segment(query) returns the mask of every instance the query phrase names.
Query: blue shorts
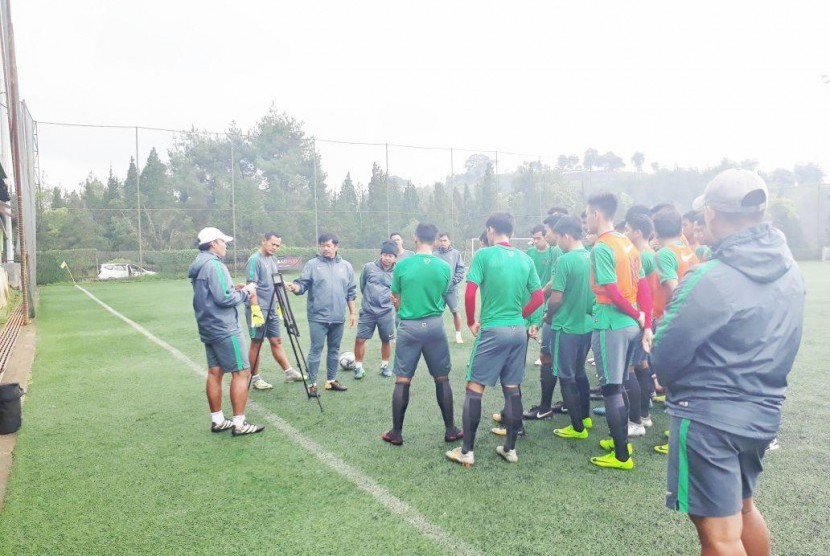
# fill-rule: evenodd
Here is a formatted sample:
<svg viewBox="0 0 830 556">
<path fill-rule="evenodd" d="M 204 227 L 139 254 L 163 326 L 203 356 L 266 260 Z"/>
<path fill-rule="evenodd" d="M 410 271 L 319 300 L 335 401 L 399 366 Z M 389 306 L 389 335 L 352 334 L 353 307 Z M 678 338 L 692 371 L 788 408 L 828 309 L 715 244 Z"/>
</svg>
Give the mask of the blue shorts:
<svg viewBox="0 0 830 556">
<path fill-rule="evenodd" d="M 457 289 L 455 287 L 448 292 L 444 294 L 443 298 L 446 306 L 453 315 L 459 312 L 459 308 L 458 297 Z"/>
<path fill-rule="evenodd" d="M 205 344 L 206 355 L 208 368 L 214 368 L 219 367 L 225 372 L 235 372 L 249 369 L 250 367 L 248 356 L 248 352 L 245 346 L 241 333 L 237 333 L 225 339 Z"/>
<path fill-rule="evenodd" d="M 701 517 L 724 517 L 738 514 L 742 508 L 743 500 L 752 497 L 758 477 L 763 470 L 762 459 L 766 449 L 772 438 L 761 439 L 738 436 L 689 419 L 672 417 L 669 442 L 669 457 L 667 467 L 667 489 L 666 504 L 668 508 Z"/>
<path fill-rule="evenodd" d="M 418 320 L 401 320 L 397 330 L 397 339 L 395 348 L 393 371 L 396 376 L 412 379 L 414 375 L 422 354 L 432 377 L 447 376 L 451 369 L 451 361 L 449 347 L 442 316 L 434 316 Z"/>
<path fill-rule="evenodd" d="M 588 352 L 591 346 L 592 333 L 580 334 L 569 334 L 559 330 L 553 330 L 553 340 L 551 346 L 553 375 L 564 381 L 575 381 L 577 376 L 585 376 L 585 365 Z"/>
<path fill-rule="evenodd" d="M 281 336 L 280 329 L 280 317 L 274 313 L 267 320 L 265 325 L 254 328 L 251 325 L 251 318 L 250 307 L 246 307 L 245 314 L 247 326 L 248 326 L 249 336 L 252 340 L 262 340 L 265 338 L 278 338 Z"/>
<path fill-rule="evenodd" d="M 493 387 L 498 380 L 504 385 L 519 385 L 524 380 L 527 346 L 527 334 L 523 325 L 493 327 L 487 328 L 480 331 L 473 347 L 467 374 L 467 381 Z"/>
<path fill-rule="evenodd" d="M 628 368 L 631 364 L 635 345 L 641 336 L 640 328 L 636 326 L 630 326 L 624 328 L 613 330 L 608 329 L 594 330 L 592 335 L 591 348 L 594 354 L 597 373 L 601 385 L 621 385 L 628 373 Z"/>
<path fill-rule="evenodd" d="M 395 312 L 391 311 L 385 315 L 378 316 L 364 313 L 361 309 L 358 320 L 356 338 L 366 340 L 373 338 L 375 328 L 377 328 L 380 339 L 383 343 L 387 343 L 395 339 Z"/>
</svg>

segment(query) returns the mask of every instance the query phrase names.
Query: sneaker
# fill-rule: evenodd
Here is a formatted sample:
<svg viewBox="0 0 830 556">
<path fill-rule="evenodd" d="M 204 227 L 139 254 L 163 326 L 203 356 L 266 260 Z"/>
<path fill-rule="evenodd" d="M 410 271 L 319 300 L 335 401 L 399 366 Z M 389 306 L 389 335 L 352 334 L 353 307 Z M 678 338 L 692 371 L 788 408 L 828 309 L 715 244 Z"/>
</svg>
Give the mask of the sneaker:
<svg viewBox="0 0 830 556">
<path fill-rule="evenodd" d="M 507 436 L 507 427 L 495 427 L 491 429 L 491 433 L 495 434 L 495 435 L 503 437 Z M 518 432 L 518 437 L 525 437 L 526 433 L 524 428 L 521 428 Z"/>
<path fill-rule="evenodd" d="M 537 358 L 537 359 L 534 363 L 535 366 L 541 366 L 542 363 L 540 358 Z"/>
<path fill-rule="evenodd" d="M 353 374 L 354 378 L 358 380 L 364 378 L 365 374 L 363 367 L 356 367 Z"/>
<path fill-rule="evenodd" d="M 614 442 L 612 438 L 606 438 L 599 441 L 599 446 L 608 451 L 614 451 Z M 628 442 L 628 448 L 629 454 L 633 454 L 634 449 L 632 444 Z"/>
<path fill-rule="evenodd" d="M 592 411 L 595 415 L 600 416 L 605 416 L 606 414 L 606 410 L 604 406 L 599 406 L 594 408 L 593 407 Z"/>
<path fill-rule="evenodd" d="M 669 438 L 670 436 L 670 432 L 671 431 L 668 430 L 664 431 L 664 434 L 666 438 Z"/>
<path fill-rule="evenodd" d="M 566 427 L 561 429 L 554 429 L 553 432 L 555 435 L 563 438 L 580 439 L 584 439 L 588 438 L 588 430 L 584 429 L 581 431 L 576 431 L 571 424 Z"/>
<path fill-rule="evenodd" d="M 273 388 L 273 386 L 272 385 L 261 378 L 259 378 L 252 385 L 254 389 L 259 390 L 268 390 Z"/>
<path fill-rule="evenodd" d="M 397 433 L 393 430 L 390 430 L 382 435 L 382 439 L 386 442 L 391 444 L 395 446 L 399 446 L 403 444 L 403 439 L 401 434 Z"/>
<path fill-rule="evenodd" d="M 498 412 L 499 413 L 493 413 L 492 416 L 493 421 L 500 423 L 504 420 L 503 419 L 502 413 Z"/>
<path fill-rule="evenodd" d="M 554 413 L 563 414 L 567 414 L 568 410 L 567 409 L 562 401 L 558 401 L 553 404 L 551 408 Z"/>
<path fill-rule="evenodd" d="M 596 365 L 595 358 L 593 357 L 591 357 L 587 359 L 587 361 L 590 365 L 594 366 Z"/>
<path fill-rule="evenodd" d="M 456 332 L 455 340 L 456 344 L 463 344 L 464 342 L 462 336 L 460 332 Z"/>
<path fill-rule="evenodd" d="M 381 367 L 380 371 L 380 375 L 384 377 L 391 377 L 393 374 L 391 370 L 390 370 L 388 366 L 384 366 L 386 367 Z"/>
<path fill-rule="evenodd" d="M 505 450 L 503 446 L 499 445 L 496 449 L 497 454 L 503 458 L 506 461 L 510 463 L 518 463 L 518 457 L 515 449 L 509 450 Z"/>
<path fill-rule="evenodd" d="M 645 427 L 641 424 L 634 423 L 629 421 L 628 426 L 628 437 L 640 437 L 645 436 L 646 432 Z"/>
<path fill-rule="evenodd" d="M 593 427 L 593 423 L 591 417 L 587 417 L 582 420 L 583 425 L 585 429 L 592 429 Z"/>
<path fill-rule="evenodd" d="M 342 392 L 343 391 L 347 391 L 347 387 L 343 386 L 339 381 L 335 380 L 326 381 L 325 386 L 325 390 L 338 391 Z"/>
<path fill-rule="evenodd" d="M 313 384 L 308 387 L 308 397 L 311 398 L 315 398 L 319 397 L 319 393 L 316 384 Z"/>
<path fill-rule="evenodd" d="M 661 403 L 665 404 L 666 402 L 666 395 L 656 395 L 652 397 L 652 401 L 657 403 Z"/>
<path fill-rule="evenodd" d="M 453 431 L 445 432 L 444 438 L 445 442 L 454 442 L 463 439 L 463 431 L 455 427 L 451 430 Z"/>
<path fill-rule="evenodd" d="M 605 468 L 611 468 L 625 470 L 630 470 L 634 468 L 634 463 L 632 458 L 630 457 L 625 461 L 621 461 L 617 459 L 614 453 L 610 453 L 603 456 L 593 457 L 590 460 L 592 464 Z"/>
<path fill-rule="evenodd" d="M 233 427 L 233 423 L 230 419 L 226 419 L 220 423 L 216 423 L 212 422 L 211 425 L 211 432 L 216 433 L 223 432 L 232 428 Z"/>
<path fill-rule="evenodd" d="M 780 444 L 778 439 L 776 436 L 769 444 L 765 449 L 765 452 L 768 452 L 777 450 L 780 448 Z"/>
<path fill-rule="evenodd" d="M 641 424 L 646 428 L 650 428 L 653 426 L 653 422 L 651 417 L 650 416 L 648 417 L 642 417 L 641 420 Z"/>
<path fill-rule="evenodd" d="M 287 383 L 298 382 L 303 380 L 303 375 L 296 370 L 292 368 L 284 371 L 284 381 Z"/>
<path fill-rule="evenodd" d="M 234 426 L 232 429 L 232 436 L 238 436 L 259 433 L 264 431 L 264 426 L 252 424 L 244 421 L 242 425 L 238 427 Z"/>
<path fill-rule="evenodd" d="M 662 445 L 657 445 L 653 447 L 654 451 L 660 454 L 667 455 L 669 451 L 669 446 L 668 444 L 664 444 Z"/>
<path fill-rule="evenodd" d="M 549 408 L 545 409 L 540 406 L 533 406 L 530 410 L 523 413 L 523 419 L 528 420 L 549 420 L 552 418 L 553 410 Z"/>
<path fill-rule="evenodd" d="M 471 467 L 474 463 L 474 452 L 470 451 L 466 453 L 462 453 L 462 447 L 457 447 L 452 450 L 446 452 L 445 454 L 446 458 L 452 461 L 460 464 L 465 467 Z"/>
</svg>

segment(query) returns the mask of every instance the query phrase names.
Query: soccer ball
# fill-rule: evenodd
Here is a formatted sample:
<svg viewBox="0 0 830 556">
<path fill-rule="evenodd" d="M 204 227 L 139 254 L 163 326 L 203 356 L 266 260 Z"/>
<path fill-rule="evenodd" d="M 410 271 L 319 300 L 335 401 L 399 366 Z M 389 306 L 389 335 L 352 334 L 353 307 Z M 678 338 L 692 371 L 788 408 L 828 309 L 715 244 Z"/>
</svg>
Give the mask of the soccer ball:
<svg viewBox="0 0 830 556">
<path fill-rule="evenodd" d="M 355 366 L 355 357 L 354 353 L 350 352 L 345 352 L 340 355 L 339 362 L 342 369 L 347 371 L 354 370 Z"/>
</svg>

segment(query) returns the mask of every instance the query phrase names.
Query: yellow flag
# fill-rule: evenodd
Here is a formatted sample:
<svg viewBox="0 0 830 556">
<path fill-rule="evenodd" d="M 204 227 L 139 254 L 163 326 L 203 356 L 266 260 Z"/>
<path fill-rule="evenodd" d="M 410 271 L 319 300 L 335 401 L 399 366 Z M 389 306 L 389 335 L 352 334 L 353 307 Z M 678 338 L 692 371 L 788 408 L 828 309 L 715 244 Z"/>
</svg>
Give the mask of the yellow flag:
<svg viewBox="0 0 830 556">
<path fill-rule="evenodd" d="M 65 260 L 60 264 L 60 268 L 63 269 L 67 268 L 67 264 Z"/>
</svg>

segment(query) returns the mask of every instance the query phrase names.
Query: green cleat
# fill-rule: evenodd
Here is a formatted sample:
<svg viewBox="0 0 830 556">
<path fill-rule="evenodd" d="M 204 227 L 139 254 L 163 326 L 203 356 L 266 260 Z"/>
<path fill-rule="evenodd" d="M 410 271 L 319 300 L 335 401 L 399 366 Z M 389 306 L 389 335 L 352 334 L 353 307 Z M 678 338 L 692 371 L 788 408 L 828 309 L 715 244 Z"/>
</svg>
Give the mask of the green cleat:
<svg viewBox="0 0 830 556">
<path fill-rule="evenodd" d="M 599 443 L 602 448 L 608 451 L 614 451 L 614 441 L 610 438 L 606 439 L 601 439 Z M 628 442 L 628 450 L 629 454 L 633 454 L 634 449 L 632 444 Z"/>
<path fill-rule="evenodd" d="M 587 427 L 581 431 L 576 431 L 571 424 L 567 427 L 560 429 L 554 429 L 553 432 L 555 435 L 563 438 L 578 439 L 584 439 L 588 438 L 588 432 Z"/>
<path fill-rule="evenodd" d="M 663 445 L 657 445 L 653 447 L 654 451 L 660 454 L 667 455 L 669 451 L 669 447 L 668 443 Z"/>
<path fill-rule="evenodd" d="M 615 453 L 610 453 L 603 456 L 593 457 L 590 459 L 591 463 L 600 467 L 626 470 L 630 470 L 634 468 L 634 464 L 633 459 L 629 457 L 627 460 L 623 461 L 618 460 L 614 454 Z"/>
<path fill-rule="evenodd" d="M 593 425 L 592 418 L 588 417 L 587 417 L 582 420 L 583 426 L 587 429 L 592 429 Z"/>
</svg>

